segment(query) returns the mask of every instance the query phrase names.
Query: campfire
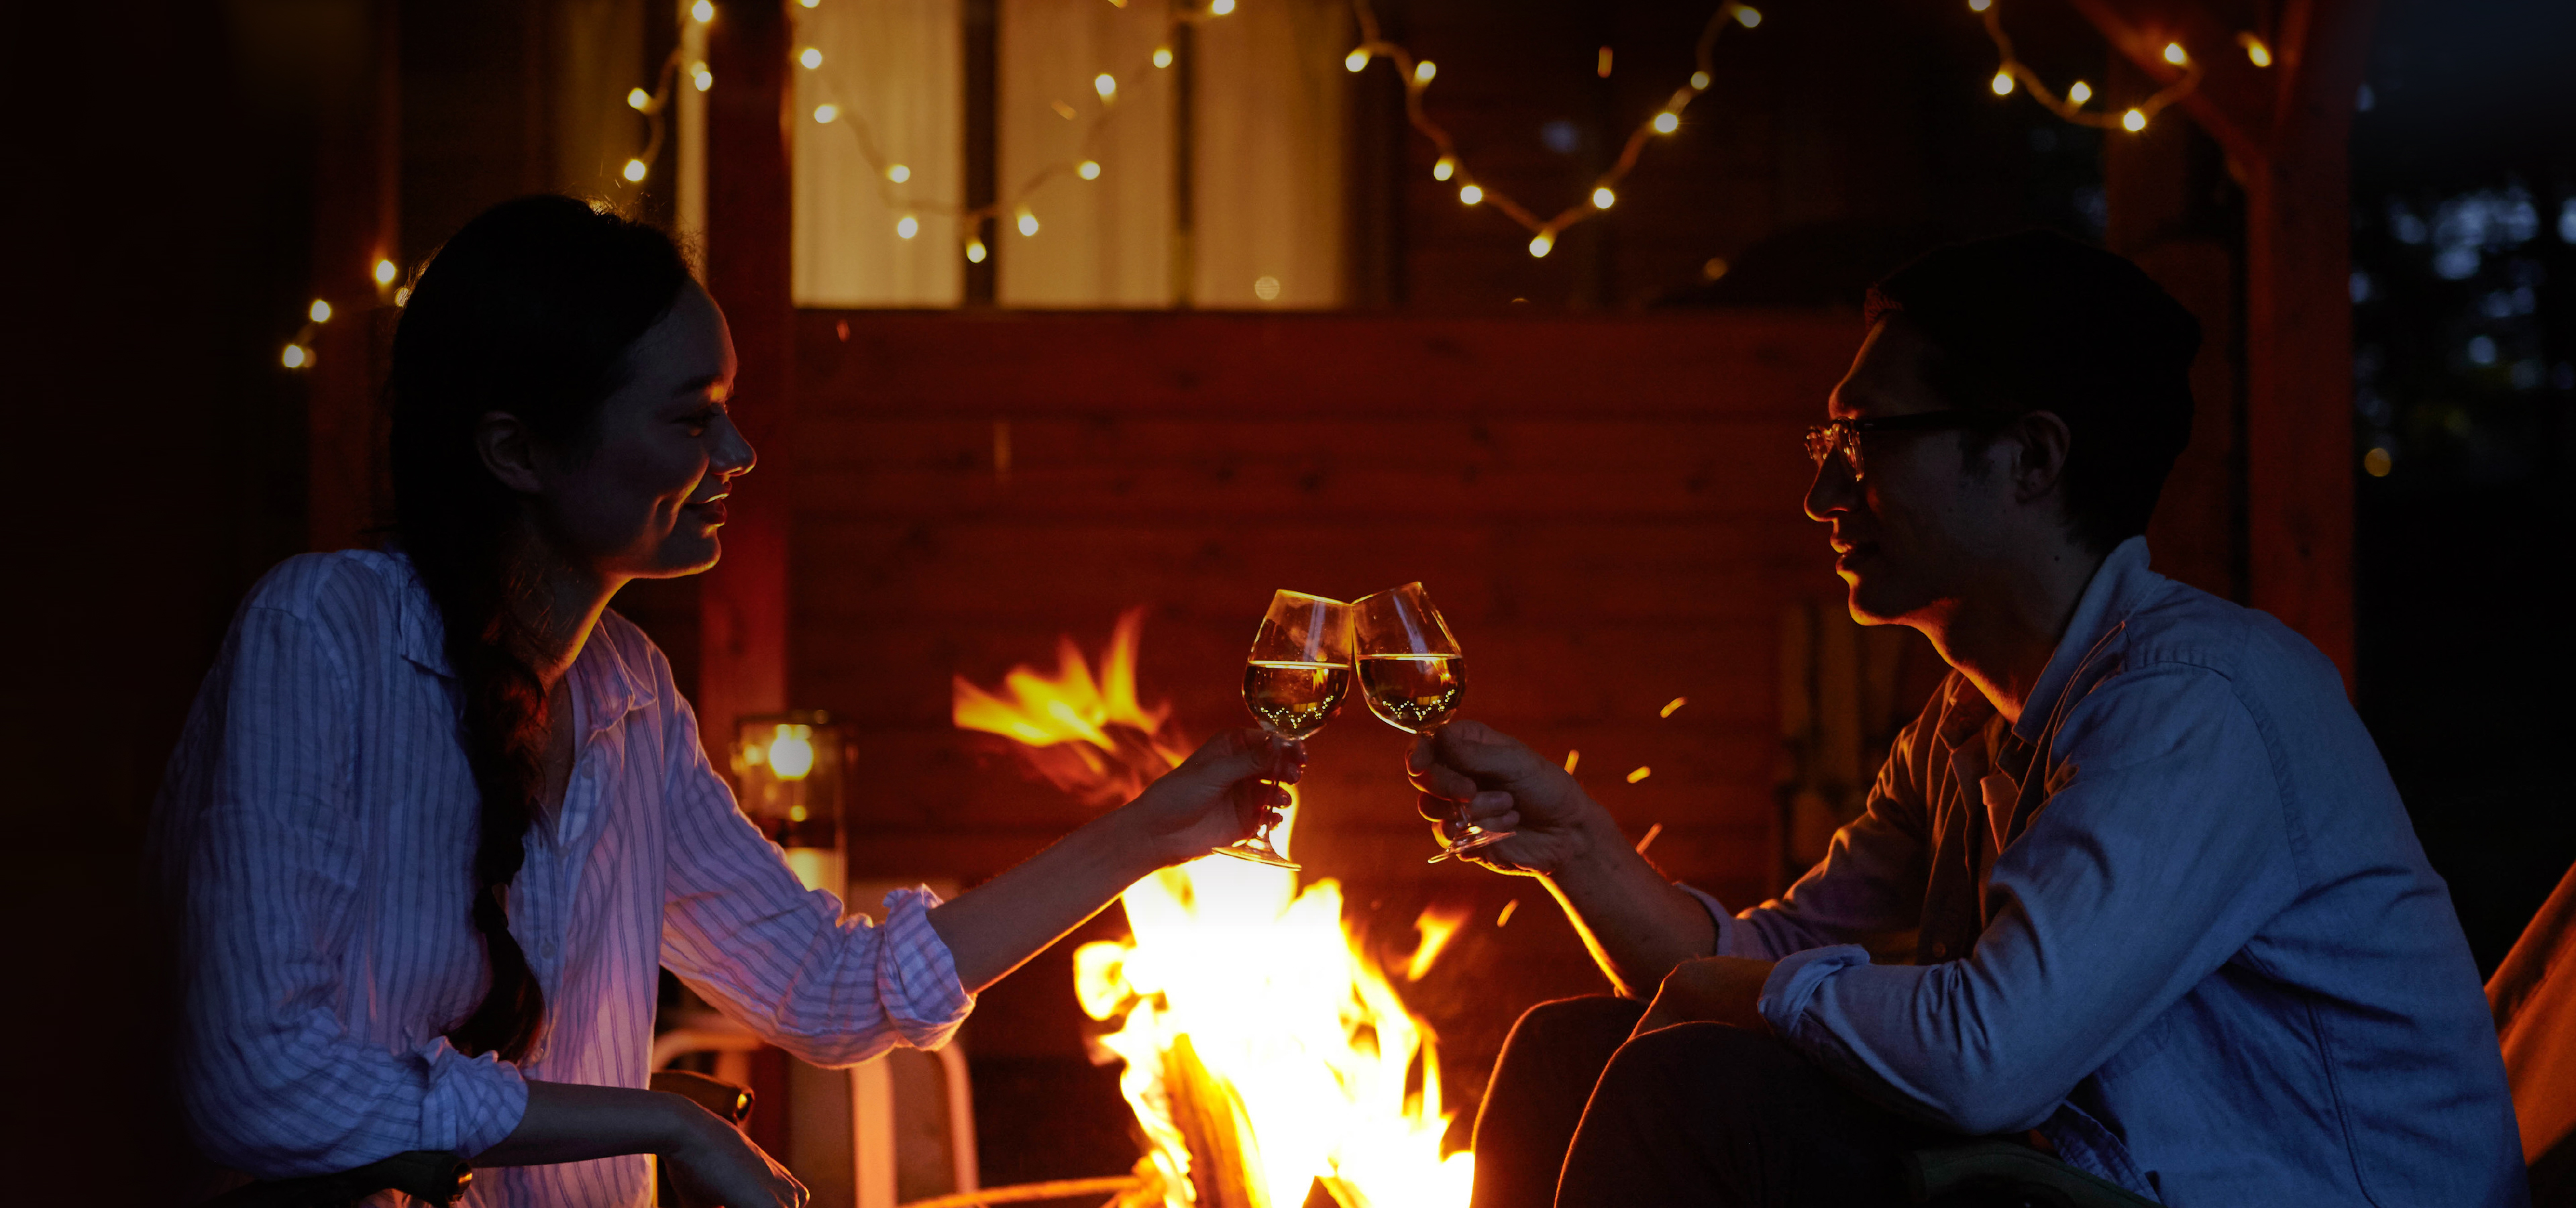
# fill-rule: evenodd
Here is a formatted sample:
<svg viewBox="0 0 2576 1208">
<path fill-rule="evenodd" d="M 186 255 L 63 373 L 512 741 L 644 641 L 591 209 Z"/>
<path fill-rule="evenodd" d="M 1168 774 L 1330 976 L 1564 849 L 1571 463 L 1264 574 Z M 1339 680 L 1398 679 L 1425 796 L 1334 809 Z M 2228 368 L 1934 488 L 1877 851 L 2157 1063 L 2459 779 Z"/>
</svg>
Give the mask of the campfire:
<svg viewBox="0 0 2576 1208">
<path fill-rule="evenodd" d="M 1345 1208 L 1463 1206 L 1468 1199 L 1473 1155 L 1440 1152 L 1447 1126 L 1432 1033 L 1405 1005 L 1396 987 L 1423 977 L 1457 928 L 1460 918 L 1428 910 L 1417 923 L 1419 942 L 1399 969 L 1381 968 L 1343 928 L 1341 887 L 1328 878 L 1301 887 L 1292 871 L 1214 855 L 1149 877 L 1122 897 L 1132 939 L 1084 945 L 1075 955 L 1077 995 L 1086 1013 L 1116 1028 L 1099 1040 L 1102 1058 L 1123 1062 L 1121 1085 L 1149 1147 L 1123 1208 L 1299 1208 L 1318 1184 Z M 1095 805 L 1124 801 L 1195 746 L 1169 729 L 1167 705 L 1141 706 L 1134 679 L 1142 609 L 1121 617 L 1096 675 L 1070 637 L 1062 641 L 1055 674 L 1015 667 L 997 692 L 956 681 L 952 713 L 957 726 L 1011 738 L 1037 773 Z M 1276 838 L 1285 851 L 1291 827 L 1281 826 Z"/>
</svg>

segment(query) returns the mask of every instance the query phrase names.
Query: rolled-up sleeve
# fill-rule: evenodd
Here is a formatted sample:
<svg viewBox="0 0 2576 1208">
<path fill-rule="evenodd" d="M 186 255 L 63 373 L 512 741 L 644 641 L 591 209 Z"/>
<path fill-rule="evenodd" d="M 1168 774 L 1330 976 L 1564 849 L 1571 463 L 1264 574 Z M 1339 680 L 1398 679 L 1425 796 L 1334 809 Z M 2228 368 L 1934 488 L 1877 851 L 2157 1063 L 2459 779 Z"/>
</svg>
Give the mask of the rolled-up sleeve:
<svg viewBox="0 0 2576 1208">
<path fill-rule="evenodd" d="M 684 703 L 671 711 L 667 800 L 671 811 L 662 963 L 727 1014 L 770 1042 L 815 1065 L 856 1064 L 900 1044 L 929 1049 L 947 1042 L 975 1002 L 961 985 L 951 953 L 931 924 L 927 913 L 940 899 L 925 887 L 888 894 L 882 927 L 859 915 L 844 921 L 838 897 L 802 887 L 780 851 L 741 814 L 729 789 L 705 759 L 692 712 Z"/>
<path fill-rule="evenodd" d="M 279 608 L 244 607 L 210 682 L 191 742 L 204 779 L 194 844 L 186 853 L 188 996 L 183 1094 L 198 1141 L 216 1161 L 259 1177 L 284 1177 L 340 1171 L 410 1150 L 444 1150 L 470 1157 L 509 1135 L 524 1114 L 527 1092 L 518 1070 L 489 1057 L 467 1058 L 442 1038 L 394 1051 L 352 1035 L 343 1021 L 345 980 L 336 956 L 349 948 L 361 878 L 362 821 L 353 787 L 354 739 L 349 678 L 326 627 Z"/>
<path fill-rule="evenodd" d="M 1767 983 L 1759 1008 L 1781 1037 L 1872 1097 L 1946 1127 L 1973 1134 L 2015 1131 L 2040 1125 L 2079 1081 L 2240 948 L 2295 892 L 2287 827 L 2265 741 L 2225 678 L 2197 667 L 2164 667 L 2124 673 L 2099 686 L 2071 711 L 2058 739 L 2057 761 L 2066 780 L 2022 836 L 1999 856 L 1988 888 L 1994 915 L 1967 958 L 1929 966 L 1878 965 L 1857 948 L 1826 948 L 1782 961 Z"/>
</svg>

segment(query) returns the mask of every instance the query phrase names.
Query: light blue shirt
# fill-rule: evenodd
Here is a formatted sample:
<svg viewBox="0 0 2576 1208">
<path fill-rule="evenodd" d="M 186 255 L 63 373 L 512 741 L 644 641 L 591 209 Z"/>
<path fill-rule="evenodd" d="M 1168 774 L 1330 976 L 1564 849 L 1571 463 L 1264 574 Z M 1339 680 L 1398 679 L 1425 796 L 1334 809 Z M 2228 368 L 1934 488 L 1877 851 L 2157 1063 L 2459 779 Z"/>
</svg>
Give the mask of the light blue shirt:
<svg viewBox="0 0 2576 1208">
<path fill-rule="evenodd" d="M 2128 540 L 2098 570 L 2016 726 L 1955 673 L 1897 741 L 1860 818 L 1837 833 L 1828 855 L 1782 898 L 1731 916 L 1718 907 L 1720 954 L 1779 961 L 1758 1005 L 1778 1034 L 1861 1094 L 1909 1116 L 1971 1136 L 2039 1130 L 2071 1164 L 2173 1205 L 2523 1206 L 2529 1198 L 2517 1132 L 2489 1010 L 2444 884 L 2428 865 L 2397 793 L 2332 664 L 2277 620 L 2152 573 L 2143 537 Z"/>
<path fill-rule="evenodd" d="M 350 552 L 297 556 L 270 572 L 241 607 L 170 764 L 156 811 L 153 848 L 167 890 L 186 912 L 182 946 L 188 990 L 181 1085 L 192 1130 L 208 1158 L 262 1178 L 348 1170 L 408 1149 L 476 1154 L 509 1136 L 525 1113 L 527 1078 L 638 1089 L 647 1085 L 659 967 L 668 967 L 731 1018 L 811 1063 L 845 1066 L 902 1044 L 935 1048 L 973 1005 L 926 913 L 938 900 L 925 889 L 894 895 L 885 927 L 843 917 L 839 900 L 801 886 L 780 853 L 743 815 L 704 755 L 695 719 L 659 649 L 615 613 L 605 614 L 568 673 L 577 756 L 560 809 L 525 836 L 526 861 L 508 893 L 509 924 L 545 994 L 545 1029 L 527 1061 L 460 1054 L 443 1034 L 478 1004 L 489 981 L 483 944 L 470 919 L 479 796 L 457 732 L 457 707 L 437 609 L 400 556 Z M 651 1202 L 647 1160 L 641 1156 L 478 1171 L 464 1203 L 475 1208 L 633 1208 Z"/>
</svg>

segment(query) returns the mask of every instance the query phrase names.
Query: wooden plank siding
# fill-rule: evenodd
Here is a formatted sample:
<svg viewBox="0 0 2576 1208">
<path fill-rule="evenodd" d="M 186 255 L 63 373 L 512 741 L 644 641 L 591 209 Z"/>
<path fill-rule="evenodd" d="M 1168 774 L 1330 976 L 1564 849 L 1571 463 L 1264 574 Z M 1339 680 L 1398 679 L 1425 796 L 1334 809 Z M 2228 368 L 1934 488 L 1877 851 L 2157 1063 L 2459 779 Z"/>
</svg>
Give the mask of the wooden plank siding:
<svg viewBox="0 0 2576 1208">
<path fill-rule="evenodd" d="M 1060 633 L 1095 655 L 1123 609 L 1147 607 L 1138 683 L 1193 737 L 1243 723 L 1237 666 L 1271 589 L 1286 586 L 1349 597 L 1413 579 L 1425 581 L 1472 658 L 1468 712 L 1518 734 L 1555 759 L 1580 749 L 1579 773 L 1635 833 L 1663 823 L 1655 853 L 1670 869 L 1739 896 L 1762 890 L 1773 840 L 1778 616 L 1795 595 L 1837 592 L 1818 528 L 1799 513 L 1809 469 L 1796 440 L 1846 365 L 1860 333 L 1850 314 L 1757 312 L 1581 319 L 1424 319 L 1306 315 L 808 312 L 798 316 L 792 698 L 856 722 L 864 776 L 853 791 L 852 874 L 985 877 L 1083 819 L 1083 808 L 1023 774 L 1004 741 L 955 731 L 948 721 L 951 675 L 990 685 L 1017 662 L 1052 667 Z M 1399 765 L 1406 738 L 1354 707 L 1318 739 L 1297 842 L 1318 872 L 1370 878 L 1438 876 Z M 1657 712 L 1676 695 L 1691 701 L 1667 720 Z"/>
</svg>

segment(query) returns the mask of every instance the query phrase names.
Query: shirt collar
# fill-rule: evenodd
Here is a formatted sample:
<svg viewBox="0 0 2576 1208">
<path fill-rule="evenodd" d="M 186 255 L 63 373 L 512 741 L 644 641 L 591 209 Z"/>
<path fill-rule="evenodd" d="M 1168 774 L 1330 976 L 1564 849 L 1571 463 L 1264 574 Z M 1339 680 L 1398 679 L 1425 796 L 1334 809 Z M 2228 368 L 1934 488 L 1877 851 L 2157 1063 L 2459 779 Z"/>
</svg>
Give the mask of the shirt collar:
<svg viewBox="0 0 2576 1208">
<path fill-rule="evenodd" d="M 593 631 L 570 671 L 574 692 L 581 697 L 581 712 L 589 721 L 584 740 L 658 700 L 652 679 L 630 660 L 610 630 L 618 623 L 607 613 Z M 402 561 L 407 589 L 401 593 L 397 625 L 401 652 L 408 661 L 433 674 L 452 679 L 456 676 L 446 654 L 443 618 L 406 557 Z"/>
<path fill-rule="evenodd" d="M 2064 634 L 2024 705 L 2019 721 L 2012 728 L 2015 736 L 2034 744 L 2047 729 L 2059 699 L 2078 670 L 2106 636 L 2170 581 L 2149 569 L 2149 552 L 2144 535 L 2127 538 L 2107 556 L 2089 581 Z"/>
</svg>

